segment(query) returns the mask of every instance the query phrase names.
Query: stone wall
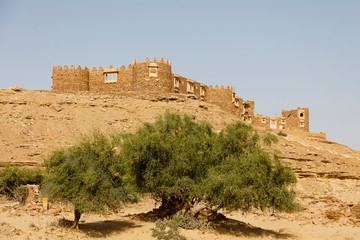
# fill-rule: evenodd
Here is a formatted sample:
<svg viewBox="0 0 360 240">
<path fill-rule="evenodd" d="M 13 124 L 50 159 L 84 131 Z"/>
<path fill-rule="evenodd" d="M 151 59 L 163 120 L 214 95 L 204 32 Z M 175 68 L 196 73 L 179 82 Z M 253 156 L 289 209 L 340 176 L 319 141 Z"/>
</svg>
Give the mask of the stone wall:
<svg viewBox="0 0 360 240">
<path fill-rule="evenodd" d="M 190 97 L 201 100 L 206 100 L 207 92 L 207 86 L 201 83 L 192 80 L 181 76 L 176 74 L 173 74 L 172 81 L 171 92 L 178 93 L 186 94 Z M 201 92 L 201 88 L 203 88 L 204 93 L 202 96 Z"/>
<path fill-rule="evenodd" d="M 176 74 L 173 74 L 172 81 L 172 92 L 179 93 L 187 94 L 187 78 L 181 76 Z M 175 85 L 175 81 L 178 81 L 178 85 L 176 87 Z"/>
<path fill-rule="evenodd" d="M 305 131 L 309 131 L 309 109 L 307 108 L 300 108 L 300 107 L 295 110 L 291 110 L 287 111 L 288 110 L 282 110 L 282 117 L 285 119 L 286 123 L 286 129 L 293 130 L 297 129 Z"/>
<path fill-rule="evenodd" d="M 117 73 L 117 78 L 116 82 L 105 82 L 106 74 L 105 76 L 106 71 L 100 66 L 98 70 L 94 67 L 90 73 L 89 78 L 89 91 L 96 93 L 121 93 L 132 90 L 133 68 L 130 64 L 126 70 L 124 65 L 118 69 L 111 66 L 109 69 L 112 69 L 113 73 Z"/>
<path fill-rule="evenodd" d="M 281 121 L 281 117 L 271 117 L 260 115 L 255 115 L 252 122 L 253 125 L 261 128 L 268 131 L 272 130 L 281 129 L 286 129 L 286 125 Z"/>
<path fill-rule="evenodd" d="M 53 91 L 58 92 L 70 92 L 75 93 L 81 91 L 88 91 L 89 89 L 89 70 L 86 66 L 82 68 L 79 66 L 75 69 L 74 65 L 71 65 L 70 69 L 65 65 L 63 69 L 61 66 L 54 66 L 53 68 L 52 83 L 52 87 Z"/>
<path fill-rule="evenodd" d="M 227 86 L 225 87 L 221 85 L 219 88 L 217 84 L 214 88 L 210 85 L 207 89 L 206 95 L 206 100 L 207 102 L 215 104 L 227 111 L 238 115 L 237 113 L 238 109 L 236 109 L 235 104 L 235 92 L 233 88 L 234 87 Z"/>
<path fill-rule="evenodd" d="M 152 63 L 147 57 L 145 63 L 140 63 L 136 62 L 134 63 L 133 78 L 133 86 L 132 90 L 139 93 L 143 93 L 149 95 L 154 95 L 170 93 L 172 88 L 172 80 L 171 82 L 172 77 L 171 66 L 169 62 L 161 59 L 159 63 L 155 57 Z"/>
<path fill-rule="evenodd" d="M 265 130 L 285 129 L 288 130 L 300 130 L 308 132 L 309 130 L 309 112 L 308 108 L 299 108 L 295 110 L 282 110 L 282 117 L 269 117 L 261 115 L 256 115 L 253 121 L 253 125 L 263 128 Z"/>
<path fill-rule="evenodd" d="M 249 123 L 253 123 L 254 117 L 255 102 L 253 101 L 244 101 L 243 104 L 240 115 L 242 120 Z"/>
<path fill-rule="evenodd" d="M 214 104 L 226 111 L 236 115 L 242 120 L 267 130 L 276 129 L 284 129 L 309 131 L 309 110 L 306 108 L 299 108 L 295 110 L 286 111 L 282 110 L 282 117 L 278 117 L 254 116 L 255 105 L 254 101 L 246 101 L 236 96 L 234 88 L 230 86 L 208 86 L 179 75 L 172 73 L 170 62 L 161 58 L 159 62 L 155 57 L 151 62 L 147 57 L 145 61 L 141 63 L 135 59 L 132 66 L 130 63 L 127 69 L 123 64 L 119 69 L 112 66 L 106 69 L 100 68 L 93 68 L 91 73 L 87 67 L 82 68 L 79 66 L 76 70 L 73 64 L 69 70 L 67 66 L 61 67 L 62 66 L 53 67 L 53 79 L 52 88 L 54 92 L 70 92 L 74 93 L 84 91 L 101 94 L 120 94 L 145 98 L 150 97 L 162 97 L 169 96 L 173 93 L 179 93 L 189 97 Z"/>
</svg>

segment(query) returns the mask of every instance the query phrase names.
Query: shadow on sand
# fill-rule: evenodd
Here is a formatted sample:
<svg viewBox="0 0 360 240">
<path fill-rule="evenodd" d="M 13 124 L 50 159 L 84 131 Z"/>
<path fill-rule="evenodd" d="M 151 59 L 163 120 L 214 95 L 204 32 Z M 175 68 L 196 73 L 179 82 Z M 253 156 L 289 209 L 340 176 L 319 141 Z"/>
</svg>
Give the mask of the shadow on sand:
<svg viewBox="0 0 360 240">
<path fill-rule="evenodd" d="M 227 235 L 231 235 L 239 237 L 270 237 L 278 239 L 294 238 L 294 236 L 290 234 L 277 232 L 272 230 L 263 229 L 259 227 L 252 226 L 251 224 L 244 223 L 244 222 L 228 218 L 221 214 L 217 214 L 215 218 L 209 222 L 212 230 L 220 234 Z M 159 219 L 170 216 L 157 209 L 153 209 L 155 210 L 145 213 L 136 214 L 129 216 L 132 219 L 143 221 L 149 221 L 153 222 Z"/>
<path fill-rule="evenodd" d="M 79 226 L 79 230 L 83 231 L 85 234 L 91 237 L 105 237 L 113 233 L 124 231 L 130 228 L 134 228 L 141 227 L 141 225 L 139 225 L 130 221 L 116 220 L 112 220 L 108 221 L 101 221 L 88 223 L 84 223 L 80 225 Z"/>
<path fill-rule="evenodd" d="M 111 234 L 121 232 L 126 230 L 130 228 L 134 228 L 141 227 L 141 225 L 139 225 L 131 221 L 117 220 L 107 220 L 103 221 L 100 221 L 84 223 L 80 223 L 78 227 L 79 231 L 83 232 L 84 233 L 90 237 L 97 238 L 101 238 L 109 236 Z M 69 228 L 71 228 L 73 222 L 68 220 L 62 219 L 59 222 L 59 226 Z"/>
<path fill-rule="evenodd" d="M 290 234 L 277 232 L 272 230 L 263 229 L 259 227 L 252 226 L 251 224 L 244 223 L 244 222 L 228 218 L 225 218 L 220 220 L 216 220 L 210 223 L 212 227 L 217 233 L 222 234 L 233 235 L 238 237 L 242 236 L 251 237 L 270 237 L 270 236 L 274 238 L 281 239 L 293 238 L 294 236 Z"/>
</svg>

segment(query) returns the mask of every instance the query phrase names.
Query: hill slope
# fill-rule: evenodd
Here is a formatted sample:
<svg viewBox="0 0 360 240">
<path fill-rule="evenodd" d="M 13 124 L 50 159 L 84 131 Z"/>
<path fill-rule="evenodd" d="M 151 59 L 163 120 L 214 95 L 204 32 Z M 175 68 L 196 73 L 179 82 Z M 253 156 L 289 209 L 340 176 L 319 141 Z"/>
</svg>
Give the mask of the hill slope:
<svg viewBox="0 0 360 240">
<path fill-rule="evenodd" d="M 196 120 L 204 120 L 210 122 L 218 132 L 227 123 L 239 120 L 236 116 L 223 111 L 217 106 L 190 99 L 178 97 L 169 99 L 140 99 L 110 95 L 87 95 L 57 94 L 47 91 L 33 91 L 16 88 L 12 89 L 0 89 L 0 150 L 2 154 L 1 163 L 32 165 L 40 164 L 43 158 L 51 151 L 59 147 L 71 144 L 84 134 L 94 129 L 99 129 L 106 132 L 121 131 L 133 131 L 144 122 L 150 122 L 167 110 L 190 114 Z M 344 173 L 351 175 L 359 173 L 353 170 L 359 166 L 360 152 L 339 144 L 326 140 L 323 134 L 318 134 L 287 131 L 288 137 L 282 138 L 277 147 L 284 155 L 284 159 L 292 162 L 296 171 L 301 166 L 303 176 L 307 170 L 309 175 L 317 174 L 311 172 L 311 168 L 319 169 L 318 175 L 325 171 L 329 177 L 331 172 Z"/>
<path fill-rule="evenodd" d="M 133 131 L 144 122 L 150 122 L 167 110 L 190 114 L 196 120 L 204 120 L 210 122 L 218 132 L 227 124 L 239 119 L 235 116 L 223 111 L 217 106 L 180 96 L 167 99 L 139 99 L 127 97 L 107 95 L 87 95 L 57 94 L 47 91 L 33 91 L 16 88 L 10 89 L 0 89 L 0 150 L 1 154 L 0 167 L 6 164 L 32 166 L 40 165 L 48 154 L 59 147 L 71 145 L 83 134 L 87 133 L 93 129 L 97 129 L 109 133 L 116 131 Z M 284 131 L 288 136 L 279 138 L 280 142 L 273 147 L 281 151 L 281 155 L 284 161 L 289 163 L 298 177 L 298 182 L 295 189 L 300 203 L 304 211 L 299 214 L 283 214 L 280 218 L 298 222 L 298 226 L 322 224 L 326 225 L 334 221 L 331 213 L 341 217 L 335 219 L 343 225 L 360 225 L 360 220 L 354 216 L 354 206 L 359 202 L 360 186 L 360 152 L 351 149 L 343 145 L 326 140 L 325 134 Z M 257 213 L 245 220 L 256 225 Z M 263 228 L 271 228 L 271 224 L 267 226 L 268 220 L 264 220 Z M 259 128 L 260 135 L 264 132 Z M 356 235 L 360 237 L 360 232 Z"/>
</svg>

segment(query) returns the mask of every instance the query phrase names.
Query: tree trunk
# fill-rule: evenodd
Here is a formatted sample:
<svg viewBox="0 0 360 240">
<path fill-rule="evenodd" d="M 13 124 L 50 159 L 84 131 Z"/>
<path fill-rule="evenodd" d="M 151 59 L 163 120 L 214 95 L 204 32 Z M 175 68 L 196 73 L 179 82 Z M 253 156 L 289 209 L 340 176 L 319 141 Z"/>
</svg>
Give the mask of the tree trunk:
<svg viewBox="0 0 360 240">
<path fill-rule="evenodd" d="M 74 222 L 72 228 L 74 228 L 78 229 L 78 223 L 81 216 L 81 214 L 79 210 L 77 209 L 75 209 L 74 212 Z"/>
</svg>

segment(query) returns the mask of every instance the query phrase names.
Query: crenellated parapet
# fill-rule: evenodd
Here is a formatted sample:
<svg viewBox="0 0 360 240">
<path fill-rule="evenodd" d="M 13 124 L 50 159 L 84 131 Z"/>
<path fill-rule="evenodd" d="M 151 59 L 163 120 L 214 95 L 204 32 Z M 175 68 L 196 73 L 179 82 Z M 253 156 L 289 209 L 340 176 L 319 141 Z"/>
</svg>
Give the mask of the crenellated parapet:
<svg viewBox="0 0 360 240">
<path fill-rule="evenodd" d="M 86 67 L 81 68 L 80 66 L 76 69 L 73 65 L 69 68 L 66 64 L 63 68 L 60 66 L 53 66 L 53 78 L 52 89 L 56 92 L 67 92 L 88 91 L 96 93 L 121 93 L 133 91 L 143 92 L 156 94 L 159 93 L 170 93 L 172 89 L 172 84 L 171 80 L 172 76 L 171 67 L 171 62 L 162 58 L 158 61 L 156 57 L 151 61 L 147 57 L 144 62 L 134 59 L 133 64 L 129 64 L 127 68 L 123 65 L 118 68 L 111 66 L 108 68 L 98 67 L 100 68 L 93 67 L 91 71 Z"/>
<path fill-rule="evenodd" d="M 242 110 L 242 99 L 236 96 L 235 89 L 231 86 L 225 86 L 225 88 L 222 84 L 220 87 L 216 84 L 214 88 L 211 84 L 207 89 L 206 96 L 207 94 L 207 96 L 206 100 L 209 102 L 217 105 L 228 111 L 233 113 L 239 116 Z"/>
<path fill-rule="evenodd" d="M 52 89 L 56 92 L 88 92 L 102 94 L 115 94 L 145 97 L 155 97 L 177 94 L 182 94 L 183 97 L 192 98 L 211 103 L 220 107 L 225 111 L 235 114 L 242 120 L 246 122 L 269 130 L 274 129 L 297 129 L 305 131 L 309 131 L 309 120 L 308 116 L 309 112 L 307 108 L 299 108 L 295 110 L 283 111 L 281 117 L 276 117 L 254 116 L 255 105 L 254 101 L 245 101 L 236 95 L 234 87 L 230 86 L 208 86 L 204 84 L 179 75 L 172 72 L 171 62 L 162 58 L 159 61 L 156 57 L 151 60 L 147 57 L 143 63 L 136 59 L 126 67 L 122 65 L 119 67 L 109 66 L 108 68 L 98 67 L 94 67 L 90 70 L 86 67 L 78 66 L 76 69 L 74 65 L 64 67 L 58 66 L 53 67 L 53 77 Z"/>
<path fill-rule="evenodd" d="M 88 91 L 89 89 L 89 69 L 86 67 L 81 68 L 79 65 L 76 69 L 74 65 L 73 66 L 72 64 L 70 68 L 66 65 L 64 67 L 58 66 L 54 66 L 53 69 L 53 74 L 52 76 L 53 80 L 52 85 L 52 89 L 57 92 L 71 92 Z"/>
<path fill-rule="evenodd" d="M 132 84 L 133 88 L 133 91 L 143 91 L 149 94 L 164 93 L 170 93 L 172 89 L 172 81 L 171 83 L 172 75 L 171 65 L 170 61 L 166 60 L 165 61 L 162 57 L 159 62 L 155 57 L 151 62 L 149 58 L 145 58 L 145 62 L 140 62 L 135 59 L 133 63 L 133 80 Z"/>
<path fill-rule="evenodd" d="M 94 67 L 90 73 L 89 84 L 89 88 L 91 92 L 98 93 L 119 93 L 133 90 L 132 89 L 133 73 L 133 68 L 131 64 L 127 68 L 123 65 L 119 68 L 111 66 L 107 68 L 99 67 L 98 70 Z"/>
</svg>

